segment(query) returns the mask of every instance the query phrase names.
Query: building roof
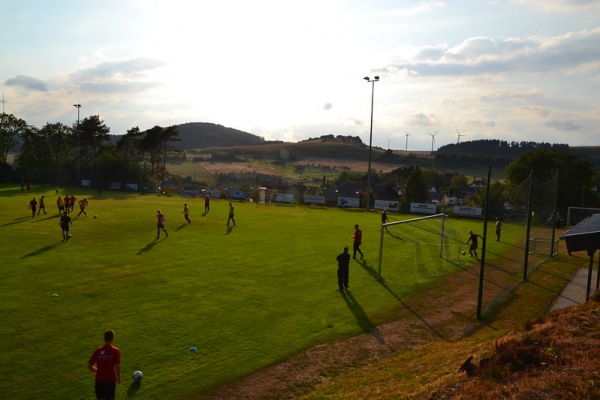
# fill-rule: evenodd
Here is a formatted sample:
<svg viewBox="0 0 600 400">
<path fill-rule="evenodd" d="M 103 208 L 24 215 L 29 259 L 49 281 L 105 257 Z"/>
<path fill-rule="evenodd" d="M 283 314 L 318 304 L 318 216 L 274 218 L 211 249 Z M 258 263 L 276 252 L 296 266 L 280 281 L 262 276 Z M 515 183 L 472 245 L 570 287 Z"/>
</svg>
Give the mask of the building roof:
<svg viewBox="0 0 600 400">
<path fill-rule="evenodd" d="M 600 214 L 593 214 L 593 215 L 585 219 L 576 225 L 564 234 L 559 237 L 565 240 L 567 245 L 567 249 L 569 253 L 580 251 L 587 251 L 589 255 L 593 254 L 596 250 L 600 249 Z"/>
</svg>

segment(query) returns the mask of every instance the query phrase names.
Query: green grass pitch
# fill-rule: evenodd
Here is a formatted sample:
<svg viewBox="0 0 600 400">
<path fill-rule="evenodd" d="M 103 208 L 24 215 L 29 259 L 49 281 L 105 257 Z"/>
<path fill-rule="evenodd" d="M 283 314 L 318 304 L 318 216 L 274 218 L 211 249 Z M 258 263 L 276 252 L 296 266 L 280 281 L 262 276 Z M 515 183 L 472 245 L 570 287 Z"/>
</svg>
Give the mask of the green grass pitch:
<svg viewBox="0 0 600 400">
<path fill-rule="evenodd" d="M 61 190 L 61 196 L 70 193 L 90 199 L 87 217 L 74 218 L 71 241 L 63 243 L 53 188 L 33 186 L 30 193 L 21 193 L 19 186 L 0 186 L 0 241 L 3 253 L 0 269 L 0 399 L 80 399 L 93 397 L 93 374 L 85 368 L 92 350 L 101 343 L 104 330 L 115 329 L 115 345 L 122 350 L 122 384 L 117 387 L 117 398 L 182 399 L 244 376 L 314 344 L 356 334 L 386 321 L 400 298 L 415 290 L 412 276 L 407 284 L 386 287 L 375 280 L 373 272 L 377 269 L 380 221 L 379 213 L 297 206 L 268 206 L 234 202 L 236 226 L 227 229 L 227 200 L 214 200 L 205 216 L 203 199 L 103 192 L 101 196 L 79 189 Z M 355 223 L 363 229 L 365 262 L 351 261 L 350 286 L 355 301 L 349 306 L 336 291 L 336 257 L 345 245 L 351 247 Z M 32 218 L 27 206 L 30 198 L 45 195 L 47 213 Z M 164 212 L 169 237 L 156 240 L 156 209 Z M 131 373 L 140 369 L 145 375 L 140 387 L 132 385 Z M 460 232 L 481 227 L 481 222 L 461 221 Z M 184 201 L 190 204 L 192 224 L 187 225 L 182 213 Z"/>
</svg>

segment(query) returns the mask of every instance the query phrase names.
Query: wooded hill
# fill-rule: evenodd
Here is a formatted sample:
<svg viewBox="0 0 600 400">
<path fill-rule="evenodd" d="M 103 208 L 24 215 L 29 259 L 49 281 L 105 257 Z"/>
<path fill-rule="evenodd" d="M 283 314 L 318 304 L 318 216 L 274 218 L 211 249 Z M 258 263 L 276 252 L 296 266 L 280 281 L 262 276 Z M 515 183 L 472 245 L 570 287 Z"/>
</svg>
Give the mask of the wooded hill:
<svg viewBox="0 0 600 400">
<path fill-rule="evenodd" d="M 318 158 L 364 160 L 368 159 L 368 145 L 362 142 L 361 137 L 325 135 L 295 143 L 279 141 L 267 141 L 263 138 L 246 132 L 210 123 L 186 123 L 178 126 L 180 141 L 170 143 L 174 149 L 214 155 L 221 160 L 246 158 L 288 161 L 298 161 L 310 158 Z M 571 147 L 566 144 L 558 144 L 527 142 L 509 142 L 497 139 L 469 141 L 442 146 L 435 152 L 410 152 L 394 150 L 385 150 L 379 147 L 372 147 L 372 160 L 380 162 L 417 165 L 429 168 L 483 168 L 490 166 L 502 170 L 515 158 L 522 153 L 541 149 L 560 150 L 590 161 L 596 168 L 600 168 L 600 147 Z"/>
<path fill-rule="evenodd" d="M 171 143 L 173 147 L 180 150 L 186 150 L 210 147 L 239 146 L 262 144 L 266 143 L 264 138 L 245 132 L 236 129 L 225 127 L 221 125 L 210 123 L 193 122 L 195 123 L 188 123 L 177 125 L 181 141 Z"/>
</svg>

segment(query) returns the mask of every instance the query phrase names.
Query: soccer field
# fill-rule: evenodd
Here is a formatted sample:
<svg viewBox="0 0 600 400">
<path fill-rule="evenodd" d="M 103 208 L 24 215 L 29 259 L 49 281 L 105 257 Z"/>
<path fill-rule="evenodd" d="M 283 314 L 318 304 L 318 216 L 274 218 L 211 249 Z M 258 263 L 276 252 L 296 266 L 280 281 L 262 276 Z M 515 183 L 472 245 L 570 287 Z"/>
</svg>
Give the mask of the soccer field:
<svg viewBox="0 0 600 400">
<path fill-rule="evenodd" d="M 399 299 L 417 289 L 414 279 L 383 285 L 375 280 L 378 260 L 380 220 L 379 213 L 297 206 L 269 206 L 234 202 L 236 227 L 227 228 L 228 201 L 214 199 L 205 215 L 203 199 L 103 192 L 99 198 L 95 192 L 74 191 L 76 198 L 89 197 L 88 215 L 73 220 L 72 238 L 68 243 L 62 242 L 54 188 L 33 186 L 30 193 L 22 193 L 17 186 L 0 186 L 0 239 L 4 253 L 0 271 L 0 353 L 0 399 L 81 399 L 93 397 L 93 375 L 86 368 L 91 351 L 102 342 L 102 334 L 107 328 L 116 330 L 114 345 L 122 350 L 122 384 L 117 387 L 117 398 L 180 399 L 239 378 L 319 342 L 350 336 L 387 321 Z M 350 287 L 355 301 L 350 307 L 337 292 L 336 257 L 345 245 L 351 248 L 355 223 L 362 228 L 364 260 L 350 262 Z M 47 213 L 32 218 L 27 206 L 32 197 L 45 195 Z M 156 240 L 156 210 L 164 211 L 169 237 Z M 462 232 L 481 228 L 481 222 L 457 221 L 452 229 Z M 448 263 L 437 275 L 459 271 L 462 263 Z M 134 385 L 130 374 L 137 369 L 145 373 L 141 386 Z M 192 224 L 187 224 L 182 213 L 184 201 L 190 204 Z"/>
</svg>

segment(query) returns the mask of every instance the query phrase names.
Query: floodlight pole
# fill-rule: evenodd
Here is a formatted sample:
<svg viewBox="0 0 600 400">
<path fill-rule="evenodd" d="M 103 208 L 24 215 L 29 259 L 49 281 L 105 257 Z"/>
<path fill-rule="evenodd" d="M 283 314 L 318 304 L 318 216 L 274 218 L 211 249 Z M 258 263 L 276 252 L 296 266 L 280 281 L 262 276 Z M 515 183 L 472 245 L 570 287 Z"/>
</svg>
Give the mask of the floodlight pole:
<svg viewBox="0 0 600 400">
<path fill-rule="evenodd" d="M 77 108 L 77 186 L 81 185 L 80 184 L 80 134 L 79 130 L 80 116 L 80 112 L 81 104 L 74 104 L 73 106 Z"/>
<path fill-rule="evenodd" d="M 370 209 L 370 204 L 371 182 L 371 171 L 372 149 L 372 143 L 373 121 L 374 97 L 374 83 L 379 81 L 379 76 L 375 76 L 372 80 L 368 76 L 363 78 L 368 82 L 373 84 L 372 85 L 371 111 L 370 122 L 369 148 L 368 161 L 368 171 L 367 194 L 366 208 L 368 212 Z"/>
</svg>

